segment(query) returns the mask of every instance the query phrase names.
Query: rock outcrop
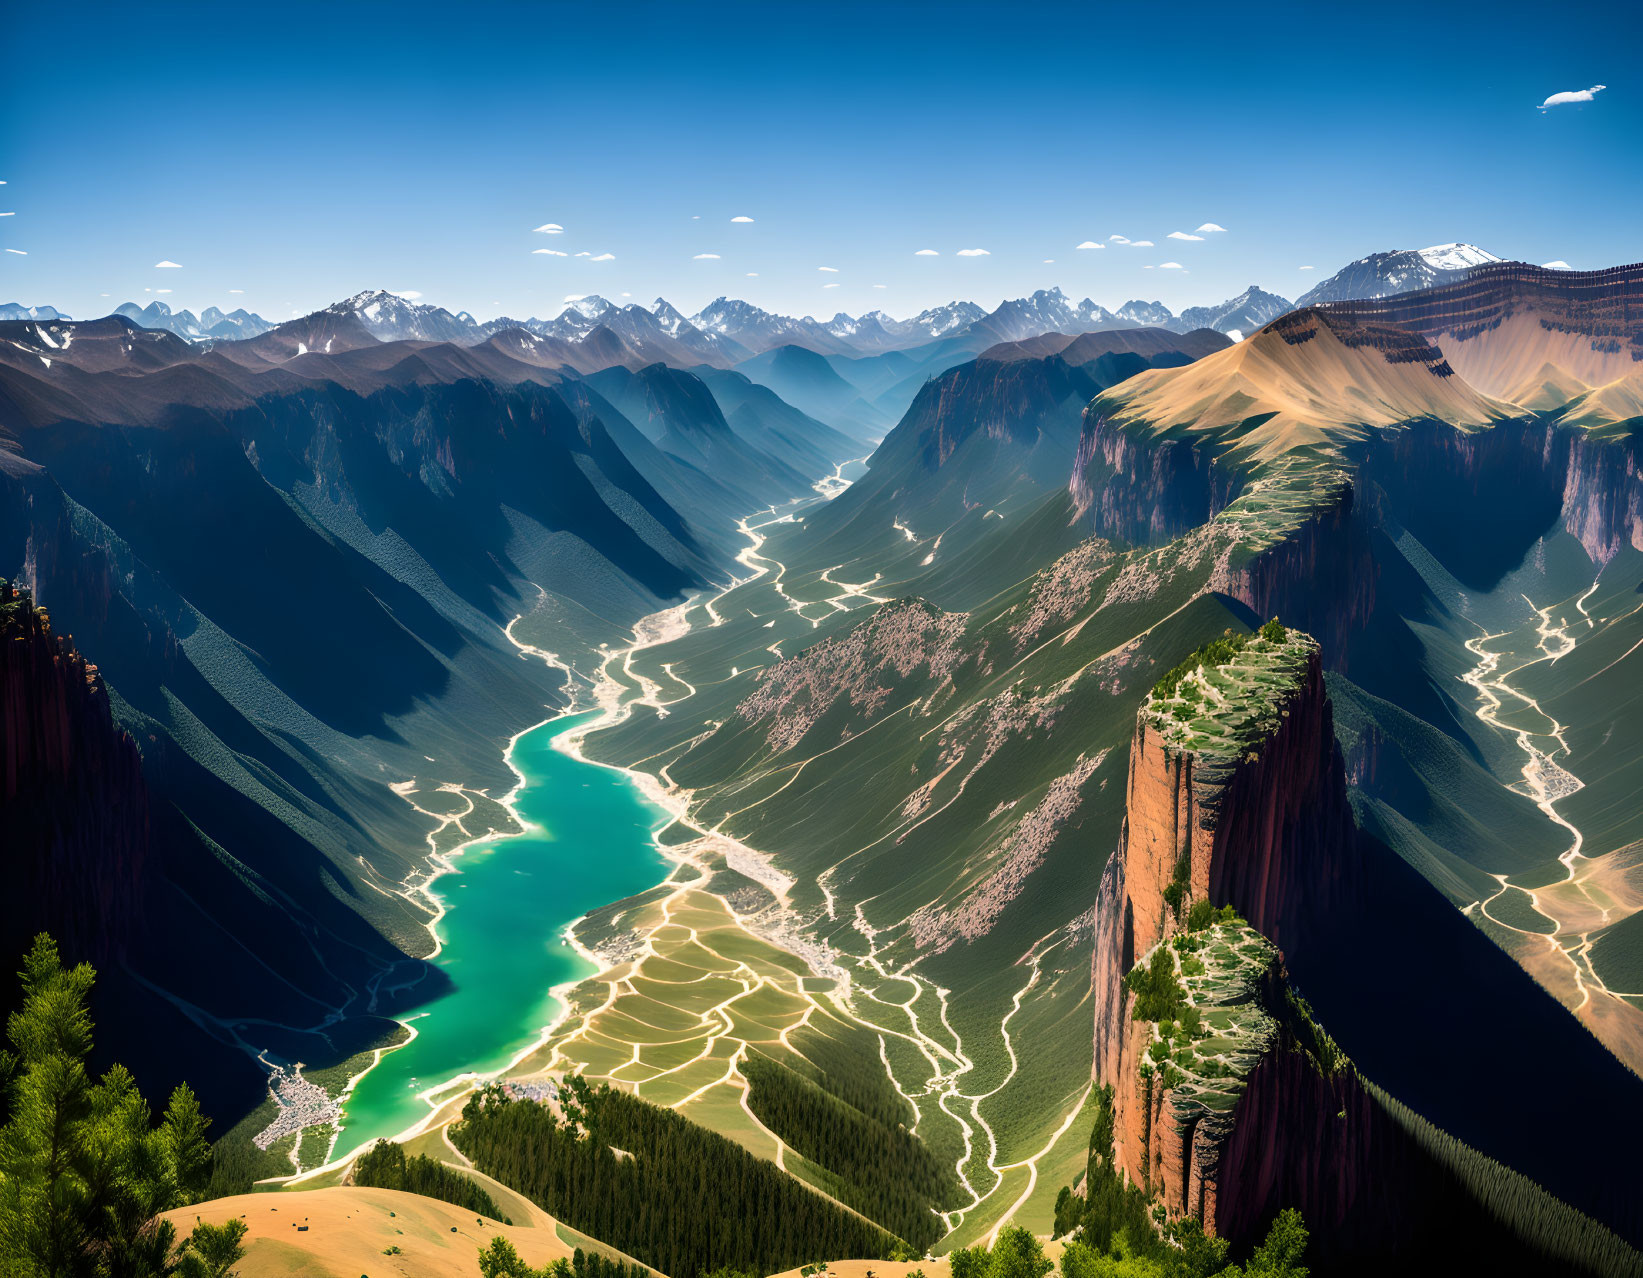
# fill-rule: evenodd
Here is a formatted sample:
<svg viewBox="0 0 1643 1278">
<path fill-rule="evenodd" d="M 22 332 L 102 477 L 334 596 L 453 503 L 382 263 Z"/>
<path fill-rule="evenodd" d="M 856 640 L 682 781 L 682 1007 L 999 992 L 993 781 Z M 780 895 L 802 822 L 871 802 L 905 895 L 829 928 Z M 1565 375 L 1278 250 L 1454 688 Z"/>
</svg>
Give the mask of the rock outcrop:
<svg viewBox="0 0 1643 1278">
<path fill-rule="evenodd" d="M 1128 897 L 1124 903 L 1130 955 L 1140 955 L 1171 935 L 1196 901 L 1231 906 L 1257 929 L 1284 947 L 1303 942 L 1307 918 L 1349 896 L 1355 855 L 1355 837 L 1317 642 L 1290 630 L 1280 639 L 1253 638 L 1228 663 L 1196 669 L 1166 699 L 1154 694 L 1138 717 L 1131 749 L 1127 818 L 1114 864 L 1122 863 Z M 1165 898 L 1173 882 L 1181 886 L 1174 903 Z"/>
<path fill-rule="evenodd" d="M 1069 488 L 1076 508 L 1097 534 L 1139 544 L 1161 544 L 1205 523 L 1236 497 L 1246 477 L 1230 468 L 1216 466 L 1217 449 L 1185 438 L 1143 438 L 1092 409 L 1086 410 Z"/>
<path fill-rule="evenodd" d="M 112 719 L 108 695 L 96 666 L 86 662 L 69 640 L 54 633 L 47 613 L 9 583 L 0 582 L 0 850 L 0 859 L 14 907 L 6 909 L 0 947 L 9 960 L 21 952 L 33 932 L 51 931 L 69 957 L 102 965 L 122 957 L 140 922 L 145 864 L 149 855 L 149 804 L 137 745 Z"/>
<path fill-rule="evenodd" d="M 1606 564 L 1626 546 L 1643 549 L 1643 469 L 1639 456 L 1640 441 L 1636 435 L 1603 439 L 1580 433 L 1570 441 L 1563 493 L 1563 526 L 1580 540 L 1589 555 L 1599 564 Z"/>
<path fill-rule="evenodd" d="M 1305 946 L 1309 925 L 1350 899 L 1357 871 L 1357 844 L 1316 641 L 1273 625 L 1245 642 L 1224 642 L 1164 678 L 1139 714 L 1131 751 L 1127 817 L 1118 849 L 1103 874 L 1097 910 L 1095 1074 L 1114 1091 L 1114 1158 L 1122 1173 L 1154 1194 L 1172 1216 L 1197 1215 L 1210 1229 L 1240 1237 L 1279 1205 L 1299 1205 L 1292 1178 L 1245 1174 L 1249 1142 L 1234 1139 L 1247 1107 L 1269 1108 L 1267 1060 L 1297 1056 L 1319 1077 L 1328 1076 L 1340 1058 L 1289 992 L 1287 973 L 1276 945 Z M 1290 1200 L 1267 1201 L 1280 1181 Z"/>
<path fill-rule="evenodd" d="M 1096 910 L 1093 991 L 1095 1010 L 1094 1074 L 1111 1131 L 1111 1172 L 1144 1189 L 1169 1221 L 1191 1216 L 1241 1252 L 1256 1244 L 1280 1208 L 1298 1208 L 1312 1235 L 1310 1258 L 1340 1273 L 1381 1272 L 1387 1258 L 1415 1254 L 1460 1265 L 1486 1256 L 1499 1272 L 1640 1273 L 1643 1261 L 1626 1242 L 1515 1172 L 1441 1131 L 1367 1082 L 1293 987 L 1283 952 L 1332 944 L 1323 932 L 1356 918 L 1370 874 L 1345 797 L 1345 776 L 1314 639 L 1271 623 L 1257 636 L 1216 640 L 1163 677 L 1137 715 L 1124 831 L 1101 879 Z"/>
</svg>

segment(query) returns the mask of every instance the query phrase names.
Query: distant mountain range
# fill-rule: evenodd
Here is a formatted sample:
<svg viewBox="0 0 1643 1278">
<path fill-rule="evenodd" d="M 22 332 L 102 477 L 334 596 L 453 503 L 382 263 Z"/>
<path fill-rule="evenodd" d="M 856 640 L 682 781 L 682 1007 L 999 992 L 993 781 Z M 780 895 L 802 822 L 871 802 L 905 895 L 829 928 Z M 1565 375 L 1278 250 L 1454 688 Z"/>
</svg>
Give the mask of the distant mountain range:
<svg viewBox="0 0 1643 1278">
<path fill-rule="evenodd" d="M 744 301 L 721 296 L 690 317 L 660 297 L 648 307 L 635 303 L 619 305 L 595 294 L 577 299 L 553 319 L 500 317 L 486 321 L 376 289 L 358 293 L 314 314 L 354 320 L 376 340 L 444 342 L 474 347 L 501 337 L 511 352 L 533 345 L 536 357 L 587 370 L 619 364 L 634 368 L 658 362 L 677 367 L 732 367 L 771 351 L 794 346 L 824 356 L 854 358 L 949 343 L 971 355 L 998 344 L 1054 333 L 1071 335 L 1133 327 L 1155 327 L 1181 333 L 1207 328 L 1239 339 L 1292 309 L 1330 301 L 1365 300 L 1456 282 L 1477 266 L 1501 259 L 1468 243 L 1449 243 L 1426 248 L 1373 253 L 1350 264 L 1294 302 L 1253 285 L 1236 297 L 1176 314 L 1160 302 L 1134 298 L 1112 312 L 1088 298 L 1075 302 L 1058 287 L 1005 301 L 990 312 L 972 301 L 954 301 L 900 321 L 879 310 L 855 317 L 841 311 L 829 319 L 785 316 Z M 168 331 L 195 343 L 253 339 L 285 326 L 240 308 L 226 313 L 213 306 L 196 315 L 155 300 L 144 306 L 124 302 L 115 311 L 143 328 Z M 0 320 L 66 321 L 70 317 L 53 307 L 0 304 Z"/>
<path fill-rule="evenodd" d="M 1115 313 L 1086 298 L 1076 303 L 1059 288 L 1042 289 L 1024 298 L 1006 300 L 990 312 L 970 301 L 956 301 L 899 321 L 878 310 L 856 317 L 840 312 L 828 320 L 780 315 L 742 300 L 720 297 L 689 317 L 660 297 L 648 308 L 637 304 L 617 305 L 597 295 L 580 298 L 553 320 L 500 318 L 481 323 L 466 313 L 411 302 L 384 292 L 364 292 L 327 308 L 328 314 L 354 314 L 380 340 L 422 340 L 474 345 L 512 328 L 573 346 L 586 343 L 601 328 L 660 362 L 685 366 L 697 364 L 726 367 L 780 348 L 797 347 L 825 356 L 858 356 L 910 349 L 942 341 L 961 342 L 975 352 L 992 345 L 1054 333 L 1076 334 L 1117 328 L 1153 326 L 1184 332 L 1207 327 L 1223 332 L 1252 331 L 1290 308 L 1290 301 L 1252 286 L 1245 293 L 1214 306 L 1191 308 L 1178 317 L 1160 304 L 1132 301 Z"/>
<path fill-rule="evenodd" d="M 276 327 L 274 323 L 241 308 L 227 314 L 215 307 L 206 308 L 198 317 L 186 309 L 174 312 L 166 303 L 155 301 L 143 308 L 129 301 L 116 308 L 114 313 L 126 317 L 142 328 L 168 331 L 192 341 L 221 340 L 240 340 L 258 336 Z"/>
<path fill-rule="evenodd" d="M 1242 293 L 1217 306 L 1187 308 L 1168 327 L 1184 333 L 1205 327 L 1229 335 L 1241 336 L 1251 333 L 1292 309 L 1293 304 L 1285 298 L 1252 285 Z"/>
<path fill-rule="evenodd" d="M 71 317 L 50 306 L 30 307 L 15 303 L 0 304 L 0 320 L 41 320 L 48 321 L 69 320 Z"/>
</svg>

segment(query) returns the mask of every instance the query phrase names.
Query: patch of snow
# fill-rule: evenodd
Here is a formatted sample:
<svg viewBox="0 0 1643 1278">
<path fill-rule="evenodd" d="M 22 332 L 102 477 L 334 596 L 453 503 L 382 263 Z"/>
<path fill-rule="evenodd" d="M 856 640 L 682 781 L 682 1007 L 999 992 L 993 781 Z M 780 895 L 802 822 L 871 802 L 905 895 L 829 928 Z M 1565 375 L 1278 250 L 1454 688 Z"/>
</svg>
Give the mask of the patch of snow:
<svg viewBox="0 0 1643 1278">
<path fill-rule="evenodd" d="M 1501 260 L 1494 255 L 1473 245 L 1456 242 L 1429 247 L 1417 251 L 1419 255 L 1428 265 L 1439 270 L 1459 270 Z"/>
</svg>

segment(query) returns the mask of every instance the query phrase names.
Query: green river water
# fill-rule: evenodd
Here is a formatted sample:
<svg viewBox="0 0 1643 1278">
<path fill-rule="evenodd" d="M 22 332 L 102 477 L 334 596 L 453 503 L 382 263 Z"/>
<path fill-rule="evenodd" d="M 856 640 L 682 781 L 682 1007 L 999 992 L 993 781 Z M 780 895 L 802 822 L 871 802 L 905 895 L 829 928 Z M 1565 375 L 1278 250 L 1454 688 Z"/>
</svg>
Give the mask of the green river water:
<svg viewBox="0 0 1643 1278">
<path fill-rule="evenodd" d="M 592 974 L 593 968 L 560 940 L 564 927 L 590 910 L 647 889 L 664 879 L 670 868 L 653 841 L 668 815 L 646 799 L 626 774 L 572 758 L 552 747 L 553 740 L 597 715 L 593 711 L 554 719 L 521 735 L 512 749 L 512 763 L 524 779 L 513 806 L 528 828 L 523 835 L 472 845 L 455 859 L 456 872 L 439 877 L 431 888 L 447 907 L 436 928 L 444 947 L 433 961 L 451 977 L 452 991 L 408 1017 L 417 1037 L 388 1054 L 358 1084 L 345 1106 L 343 1130 L 332 1155 L 337 1158 L 374 1139 L 395 1136 L 428 1115 L 431 1106 L 417 1094 L 466 1072 L 494 1072 L 536 1040 L 561 1008 L 551 988 Z"/>
</svg>

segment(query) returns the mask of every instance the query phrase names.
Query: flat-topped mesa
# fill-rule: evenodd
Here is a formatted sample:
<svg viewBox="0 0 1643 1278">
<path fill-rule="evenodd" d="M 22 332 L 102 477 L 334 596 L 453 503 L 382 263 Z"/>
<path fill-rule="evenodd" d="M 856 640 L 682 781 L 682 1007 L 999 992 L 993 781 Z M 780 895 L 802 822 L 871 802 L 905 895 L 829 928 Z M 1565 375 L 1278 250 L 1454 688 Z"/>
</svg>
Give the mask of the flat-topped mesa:
<svg viewBox="0 0 1643 1278">
<path fill-rule="evenodd" d="M 1177 930 L 1195 904 L 1228 905 L 1282 947 L 1304 943 L 1305 918 L 1339 899 L 1354 875 L 1355 839 L 1317 641 L 1274 620 L 1250 637 L 1228 636 L 1207 645 L 1161 679 L 1139 712 L 1131 751 L 1127 817 L 1120 854 L 1125 866 L 1132 955 L 1144 952 Z"/>
<path fill-rule="evenodd" d="M 1454 374 L 1445 351 L 1406 327 L 1366 321 L 1332 310 L 1310 309 L 1282 316 L 1245 341 L 1185 366 L 1141 372 L 1094 398 L 1087 408 L 1071 488 L 1076 505 L 1099 534 L 1133 541 L 1169 538 L 1216 515 L 1251 481 L 1287 460 L 1351 467 L 1374 438 L 1416 422 L 1441 421 L 1468 432 L 1527 415 L 1524 409 L 1482 393 Z"/>
</svg>

